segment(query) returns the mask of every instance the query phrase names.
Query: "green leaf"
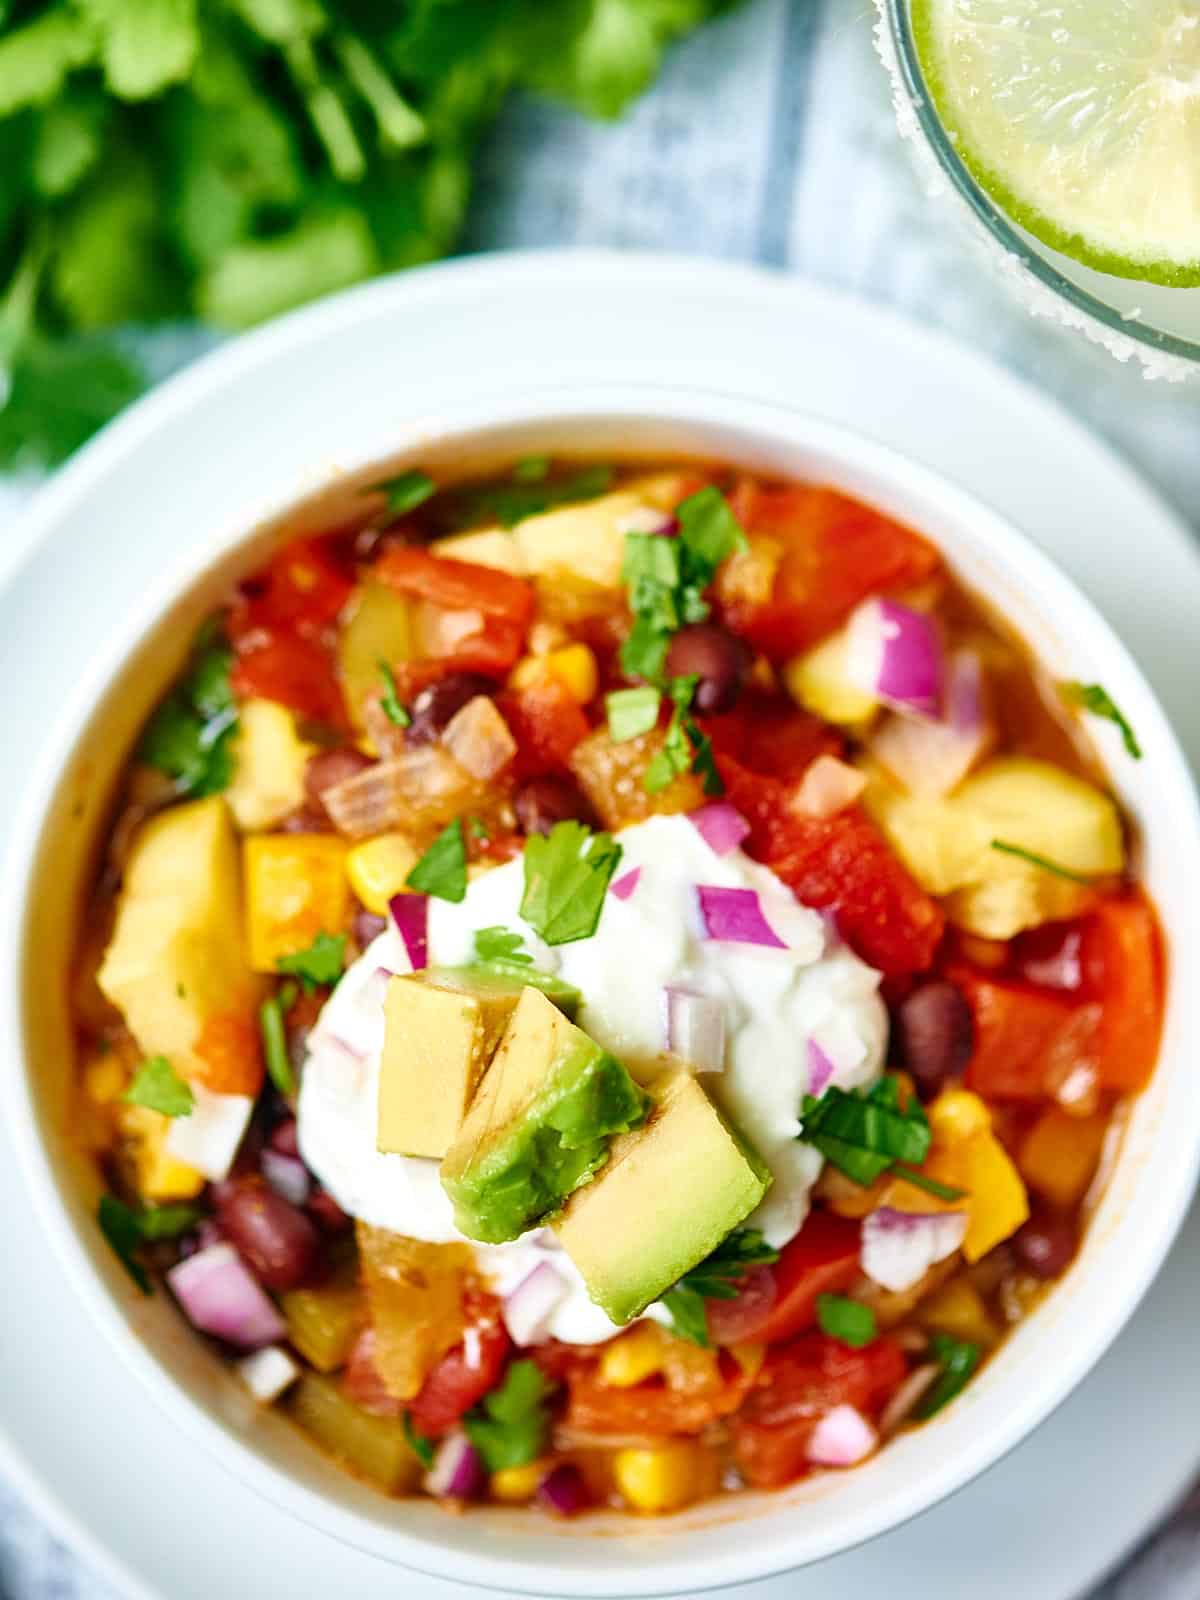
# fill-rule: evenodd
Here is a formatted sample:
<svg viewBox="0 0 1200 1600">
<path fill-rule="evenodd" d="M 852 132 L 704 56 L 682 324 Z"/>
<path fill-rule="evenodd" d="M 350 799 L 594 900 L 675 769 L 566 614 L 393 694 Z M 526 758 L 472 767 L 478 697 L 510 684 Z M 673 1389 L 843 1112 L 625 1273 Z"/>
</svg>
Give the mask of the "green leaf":
<svg viewBox="0 0 1200 1600">
<path fill-rule="evenodd" d="M 99 94 L 76 91 L 72 97 L 55 100 L 41 112 L 36 121 L 31 163 L 32 180 L 39 193 L 48 198 L 57 199 L 71 192 L 96 165 L 102 156 L 109 105 Z"/>
<path fill-rule="evenodd" d="M 549 945 L 559 945 L 591 937 L 598 925 L 609 883 L 621 859 L 622 849 L 607 832 L 594 833 L 583 823 L 573 820 L 557 823 L 548 835 L 529 837 L 524 851 L 524 891 L 520 909 L 521 918 Z"/>
<path fill-rule="evenodd" d="M 276 994 L 263 1001 L 259 1009 L 260 1027 L 267 1073 L 278 1092 L 286 1098 L 295 1092 L 295 1082 L 288 1049 L 284 1014 L 295 1001 L 297 987 L 292 983 L 285 983 Z"/>
<path fill-rule="evenodd" d="M 409 888 L 455 903 L 460 903 L 465 897 L 467 885 L 467 864 L 465 838 L 461 819 L 455 819 L 439 834 L 410 872 L 406 881 Z"/>
<path fill-rule="evenodd" d="M 680 1283 L 661 1296 L 661 1303 L 670 1315 L 672 1329 L 677 1335 L 703 1348 L 708 1348 L 710 1344 L 707 1321 L 706 1304 L 704 1296 L 696 1290 Z"/>
<path fill-rule="evenodd" d="M 928 1155 L 932 1138 L 924 1111 L 915 1096 L 901 1109 L 897 1079 L 886 1074 L 867 1090 L 846 1091 L 831 1085 L 818 1100 L 806 1094 L 802 1107 L 800 1140 L 812 1144 L 839 1170 L 860 1185 L 868 1185 L 898 1161 L 920 1165 Z"/>
<path fill-rule="evenodd" d="M 279 973 L 299 978 L 305 994 L 312 994 L 318 986 L 336 986 L 343 974 L 346 939 L 345 933 L 333 935 L 321 930 L 307 949 L 278 958 L 276 964 Z"/>
<path fill-rule="evenodd" d="M 816 1301 L 817 1320 L 820 1327 L 826 1334 L 853 1348 L 860 1348 L 870 1343 L 877 1335 L 875 1312 L 869 1307 L 850 1298 L 834 1294 L 819 1294 Z"/>
<path fill-rule="evenodd" d="M 122 1202 L 113 1196 L 106 1194 L 99 1199 L 97 1218 L 102 1233 L 141 1293 L 148 1296 L 151 1292 L 151 1284 L 147 1273 L 135 1256 L 143 1240 L 136 1213 Z"/>
<path fill-rule="evenodd" d="M 474 936 L 475 957 L 481 962 L 498 961 L 512 964 L 532 965 L 533 957 L 525 950 L 522 934 L 499 925 L 478 929 Z"/>
<path fill-rule="evenodd" d="M 706 1348 L 709 1340 L 704 1302 L 708 1299 L 732 1300 L 738 1296 L 740 1283 L 751 1266 L 772 1264 L 779 1259 L 779 1251 L 766 1243 L 758 1229 L 738 1229 L 728 1235 L 708 1257 L 687 1273 L 662 1298 L 678 1334 Z"/>
<path fill-rule="evenodd" d="M 238 727 L 235 698 L 231 686 L 232 651 L 222 642 L 207 642 L 208 636 L 203 629 L 188 671 L 153 714 L 143 734 L 137 758 L 173 778 L 181 794 L 196 797 L 222 792 L 232 780 L 234 765 L 233 742 Z"/>
<path fill-rule="evenodd" d="M 111 342 L 100 337 L 51 339 L 35 333 L 23 339 L 7 363 L 0 349 L 0 470 L 10 471 L 57 465 L 65 460 L 143 391 L 146 382 L 141 369 Z"/>
<path fill-rule="evenodd" d="M 931 1341 L 932 1352 L 941 1367 L 941 1373 L 915 1412 L 918 1420 L 925 1420 L 934 1415 L 961 1392 L 978 1366 L 981 1354 L 980 1347 L 975 1344 L 957 1340 L 945 1334 L 934 1334 Z"/>
<path fill-rule="evenodd" d="M 489 1473 L 520 1466 L 537 1459 L 545 1447 L 550 1425 L 549 1400 L 555 1388 L 534 1361 L 523 1359 L 511 1363 L 501 1385 L 487 1396 L 480 1407 L 469 1413 L 464 1420 L 464 1427 L 471 1441 L 479 1451 Z"/>
<path fill-rule="evenodd" d="M 658 689 L 650 685 L 610 692 L 605 699 L 609 736 L 614 742 L 621 742 L 638 737 L 656 727 L 661 697 Z"/>
<path fill-rule="evenodd" d="M 1135 760 L 1142 760 L 1143 753 L 1133 728 L 1104 687 L 1097 683 L 1086 684 L 1081 682 L 1067 680 L 1059 684 L 1060 693 L 1067 703 L 1081 708 L 1096 716 L 1114 723 L 1120 731 L 1126 752 Z"/>
<path fill-rule="evenodd" d="M 411 725 L 411 716 L 399 700 L 396 679 L 393 670 L 385 660 L 381 660 L 378 664 L 384 687 L 380 700 L 381 707 L 390 722 L 394 725 L 405 728 Z"/>
<path fill-rule="evenodd" d="M 166 1056 L 159 1055 L 146 1059 L 138 1069 L 131 1083 L 122 1096 L 126 1102 L 146 1107 L 170 1118 L 192 1115 L 195 1106 L 194 1096 L 188 1084 L 178 1076 Z"/>
<path fill-rule="evenodd" d="M 524 484 L 541 483 L 547 478 L 551 465 L 550 458 L 546 456 L 530 456 L 518 461 L 512 470 L 512 477 L 515 482 Z"/>
<path fill-rule="evenodd" d="M 1035 852 L 1012 843 L 994 838 L 991 842 L 991 848 L 996 851 L 1022 860 L 1055 876 L 1074 883 L 1086 886 L 1090 885 L 1092 881 L 1089 877 L 1067 868 Z"/>
<path fill-rule="evenodd" d="M 312 215 L 275 238 L 244 240 L 221 254 L 201 277 L 197 290 L 197 308 L 201 316 L 219 326 L 237 330 L 279 314 L 315 297 L 349 286 L 373 274 L 379 261 L 368 226 L 359 212 L 343 206 L 322 215 Z"/>
<path fill-rule="evenodd" d="M 433 479 L 420 470 L 410 470 L 396 476 L 368 486 L 368 492 L 385 494 L 387 501 L 387 510 L 391 517 L 399 517 L 420 506 L 437 492 L 437 487 Z"/>
<path fill-rule="evenodd" d="M 435 1444 L 433 1439 L 419 1433 L 413 1424 L 410 1411 L 404 1411 L 402 1422 L 405 1439 L 414 1454 L 427 1470 L 433 1466 L 435 1455 Z"/>
<path fill-rule="evenodd" d="M 153 96 L 189 76 L 200 48 L 195 0 L 73 0 L 99 35 L 101 56 L 109 89 L 121 99 L 138 100 Z"/>
<path fill-rule="evenodd" d="M 459 515 L 456 520 L 465 524 L 494 519 L 505 527 L 511 527 L 528 518 L 559 506 L 596 498 L 608 489 L 614 477 L 614 469 L 606 466 L 589 466 L 559 480 L 507 482 L 464 491 L 454 498 Z"/>
<path fill-rule="evenodd" d="M 36 18 L 9 32 L 0 42 L 0 119 L 26 107 L 44 105 L 61 94 L 69 74 L 88 63 L 95 57 L 98 46 L 96 33 L 85 17 L 66 5 L 53 5 Z"/>
<path fill-rule="evenodd" d="M 722 562 L 735 551 L 748 549 L 748 542 L 724 495 L 716 487 L 706 486 L 681 502 L 676 513 L 680 526 L 679 541 L 685 553 L 685 574 L 691 583 L 703 586 L 710 582 Z"/>
<path fill-rule="evenodd" d="M 194 1228 L 205 1214 L 200 1207 L 181 1203 L 145 1206 L 135 1214 L 138 1228 L 143 1239 L 147 1241 L 171 1240 Z"/>
</svg>

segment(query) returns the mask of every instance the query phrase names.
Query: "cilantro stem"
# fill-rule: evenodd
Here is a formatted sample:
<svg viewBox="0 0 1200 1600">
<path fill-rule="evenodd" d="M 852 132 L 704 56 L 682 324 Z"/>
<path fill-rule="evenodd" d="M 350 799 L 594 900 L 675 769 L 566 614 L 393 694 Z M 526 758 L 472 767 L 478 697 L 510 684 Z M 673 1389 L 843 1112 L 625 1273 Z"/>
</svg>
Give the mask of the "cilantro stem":
<svg viewBox="0 0 1200 1600">
<path fill-rule="evenodd" d="M 1015 857 L 1063 879 L 1085 886 L 1091 886 L 1092 880 L 1088 877 L 1065 867 L 1035 852 L 999 839 L 992 839 L 991 848 L 998 852 Z"/>
<path fill-rule="evenodd" d="M 285 1004 L 289 1006 L 295 995 L 295 984 L 285 984 L 278 992 L 263 1002 L 259 1013 L 266 1068 L 272 1082 L 281 1095 L 288 1096 L 295 1092 L 295 1083 L 287 1048 L 286 1033 L 283 1015 Z"/>
</svg>

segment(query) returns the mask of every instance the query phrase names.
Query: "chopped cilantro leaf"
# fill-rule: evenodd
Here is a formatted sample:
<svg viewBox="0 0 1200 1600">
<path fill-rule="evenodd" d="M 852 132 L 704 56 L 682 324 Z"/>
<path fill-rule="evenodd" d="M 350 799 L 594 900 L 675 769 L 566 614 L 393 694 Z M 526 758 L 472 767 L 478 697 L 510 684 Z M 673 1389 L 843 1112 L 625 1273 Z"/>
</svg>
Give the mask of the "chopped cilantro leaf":
<svg viewBox="0 0 1200 1600">
<path fill-rule="evenodd" d="M 802 1104 L 800 1141 L 812 1144 L 841 1172 L 858 1184 L 867 1186 L 899 1160 L 919 1166 L 928 1156 L 932 1137 L 924 1110 L 914 1095 L 902 1109 L 897 1079 L 886 1074 L 867 1090 L 846 1091 L 831 1085 L 818 1100 L 807 1094 Z"/>
<path fill-rule="evenodd" d="M 1058 877 L 1082 885 L 1089 885 L 1091 881 L 1088 877 L 1065 867 L 1037 853 L 1014 844 L 994 838 L 991 842 L 991 849 L 1015 857 Z"/>
<path fill-rule="evenodd" d="M 773 1263 L 779 1259 L 779 1251 L 766 1244 L 758 1229 L 741 1229 L 733 1232 L 706 1258 L 690 1271 L 662 1297 L 662 1302 L 670 1314 L 675 1333 L 705 1348 L 710 1343 L 704 1302 L 708 1299 L 731 1300 L 739 1294 L 738 1284 L 751 1266 Z"/>
<path fill-rule="evenodd" d="M 605 901 L 606 892 L 623 852 L 607 832 L 594 833 L 583 823 L 573 820 L 557 823 L 549 835 L 529 837 L 524 851 L 524 891 L 520 909 L 521 918 L 550 946 L 589 938 L 596 930 Z"/>
<path fill-rule="evenodd" d="M 294 1093 L 295 1085 L 287 1043 L 284 1014 L 295 1001 L 297 991 L 295 983 L 285 983 L 275 995 L 269 997 L 260 1005 L 259 1018 L 267 1073 L 279 1093 L 286 1097 Z"/>
<path fill-rule="evenodd" d="M 453 903 L 459 903 L 465 898 L 467 883 L 467 866 L 465 838 L 461 819 L 456 819 L 443 830 L 428 848 L 407 876 L 406 883 L 409 888 L 435 896 Z"/>
<path fill-rule="evenodd" d="M 307 949 L 278 958 L 276 965 L 279 972 L 299 979 L 305 994 L 312 994 L 318 986 L 335 986 L 343 974 L 346 937 L 344 933 L 333 935 L 321 930 Z"/>
<path fill-rule="evenodd" d="M 666 690 L 675 705 L 662 747 L 649 762 L 643 778 L 644 787 L 650 794 L 661 792 L 677 777 L 690 771 L 701 777 L 706 797 L 715 797 L 724 793 L 724 786 L 717 768 L 711 740 L 703 732 L 689 712 L 698 679 L 695 675 L 670 679 Z"/>
<path fill-rule="evenodd" d="M 876 1336 L 876 1319 L 872 1308 L 850 1298 L 834 1294 L 819 1294 L 816 1301 L 817 1320 L 822 1331 L 841 1342 L 854 1348 L 860 1348 L 870 1343 Z"/>
<path fill-rule="evenodd" d="M 166 1056 L 159 1055 L 147 1059 L 142 1063 L 122 1097 L 127 1102 L 149 1108 L 171 1118 L 190 1115 L 194 1108 L 194 1096 L 188 1084 L 178 1076 Z"/>
<path fill-rule="evenodd" d="M 526 1464 L 537 1459 L 545 1447 L 550 1421 L 548 1401 L 554 1387 L 534 1361 L 523 1359 L 512 1362 L 501 1385 L 486 1396 L 483 1403 L 465 1416 L 464 1426 L 469 1438 L 481 1455 L 488 1472 L 494 1472 Z"/>
<path fill-rule="evenodd" d="M 944 1334 L 934 1334 L 931 1341 L 931 1349 L 942 1370 L 916 1411 L 918 1420 L 926 1420 L 940 1410 L 961 1392 L 978 1365 L 981 1353 L 978 1345 L 958 1340 Z"/>
<path fill-rule="evenodd" d="M 615 743 L 630 740 L 647 732 L 656 725 L 661 697 L 658 689 L 649 684 L 615 691 L 606 695 L 605 702 L 609 736 Z"/>
<path fill-rule="evenodd" d="M 748 549 L 746 537 L 723 494 L 712 485 L 698 491 L 680 503 L 676 513 L 680 526 L 679 539 L 687 555 L 687 575 L 692 583 L 704 585 L 711 581 L 721 563 L 733 552 Z"/>
<path fill-rule="evenodd" d="M 383 692 L 380 697 L 380 704 L 389 721 L 396 726 L 407 728 L 411 723 L 411 716 L 399 699 L 395 675 L 389 664 L 383 659 L 378 664 L 384 687 Z"/>
<path fill-rule="evenodd" d="M 458 523 L 468 525 L 490 519 L 497 521 L 504 527 L 511 527 L 528 518 L 559 506 L 595 498 L 608 488 L 614 476 L 614 469 L 606 466 L 590 466 L 558 480 L 522 480 L 480 487 L 466 492 L 460 497 Z"/>
<path fill-rule="evenodd" d="M 1126 752 L 1135 760 L 1142 760 L 1143 753 L 1133 727 L 1101 684 L 1087 684 L 1076 681 L 1064 681 L 1059 684 L 1060 693 L 1067 702 L 1115 724 L 1120 731 Z"/>
<path fill-rule="evenodd" d="M 966 1197 L 968 1191 L 942 1183 L 922 1172 L 913 1169 L 901 1163 L 895 1163 L 891 1170 L 892 1176 L 917 1188 L 945 1202 L 952 1202 Z"/>
<path fill-rule="evenodd" d="M 499 961 L 511 964 L 532 965 L 532 957 L 524 948 L 523 935 L 498 925 L 476 930 L 474 941 L 476 959 L 483 962 Z"/>
<path fill-rule="evenodd" d="M 139 759 L 173 778 L 181 794 L 198 798 L 225 790 L 233 779 L 233 739 L 237 726 L 237 709 L 230 682 L 233 654 L 208 626 L 199 634 L 188 671 L 153 713 L 145 729 L 138 751 Z"/>
<path fill-rule="evenodd" d="M 98 1207 L 97 1219 L 102 1232 L 116 1255 L 142 1294 L 150 1295 L 151 1287 L 148 1275 L 136 1257 L 136 1252 L 143 1241 L 136 1212 L 113 1196 L 106 1194 L 101 1196 Z"/>
<path fill-rule="evenodd" d="M 427 1469 L 433 1466 L 435 1455 L 435 1445 L 432 1439 L 417 1432 L 409 1411 L 405 1411 L 402 1420 L 404 1434 L 406 1441 L 416 1457 Z"/>
<path fill-rule="evenodd" d="M 550 460 L 546 455 L 526 457 L 516 463 L 512 472 L 512 477 L 515 482 L 524 484 L 541 483 L 547 478 L 550 470 Z"/>
<path fill-rule="evenodd" d="M 418 470 L 409 470 L 392 478 L 370 485 L 368 492 L 385 494 L 389 518 L 398 518 L 417 508 L 436 493 L 436 483 L 426 474 Z"/>
<path fill-rule="evenodd" d="M 135 1213 L 138 1228 L 143 1239 L 150 1241 L 168 1240 L 176 1238 L 195 1227 L 204 1214 L 200 1207 L 181 1203 L 148 1206 Z"/>
</svg>

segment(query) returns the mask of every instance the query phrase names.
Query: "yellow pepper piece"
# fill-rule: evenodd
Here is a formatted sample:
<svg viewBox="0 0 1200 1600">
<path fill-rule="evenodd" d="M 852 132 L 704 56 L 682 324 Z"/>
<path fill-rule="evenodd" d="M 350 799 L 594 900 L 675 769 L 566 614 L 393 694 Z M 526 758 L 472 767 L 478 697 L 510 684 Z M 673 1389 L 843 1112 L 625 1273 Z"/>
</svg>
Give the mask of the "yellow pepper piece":
<svg viewBox="0 0 1200 1600">
<path fill-rule="evenodd" d="M 1021 1145 L 1017 1155 L 1018 1166 L 1025 1180 L 1036 1192 L 1060 1207 L 1071 1207 L 1081 1199 L 1090 1184 L 1099 1161 L 1108 1122 L 1104 1114 L 1076 1117 L 1055 1106 L 1042 1114 Z"/>
<path fill-rule="evenodd" d="M 729 1347 L 729 1353 L 737 1363 L 743 1373 L 750 1378 L 756 1377 L 764 1362 L 766 1353 L 766 1346 L 762 1344 L 742 1344 Z"/>
<path fill-rule="evenodd" d="M 248 946 L 253 970 L 274 974 L 279 958 L 307 950 L 319 933 L 337 934 L 343 927 L 348 912 L 348 885 L 345 870 L 346 846 L 342 840 L 328 835 L 278 834 L 250 836 L 242 841 Z"/>
<path fill-rule="evenodd" d="M 357 897 L 368 910 L 380 916 L 387 914 L 389 900 L 404 889 L 406 879 L 418 860 L 418 853 L 406 836 L 400 833 L 394 832 L 380 835 L 354 847 L 346 855 L 345 866 L 350 885 Z"/>
<path fill-rule="evenodd" d="M 631 1387 L 663 1371 L 664 1345 L 662 1333 L 654 1323 L 644 1323 L 605 1346 L 599 1365 L 599 1375 L 602 1381 L 609 1386 L 621 1388 Z"/>
<path fill-rule="evenodd" d="M 598 687 L 598 665 L 593 651 L 586 644 L 573 643 L 541 655 L 529 655 L 517 662 L 509 677 L 509 685 L 516 690 L 529 689 L 548 679 L 556 680 L 579 704 L 586 704 L 594 698 Z"/>
<path fill-rule="evenodd" d="M 490 1475 L 489 1486 L 491 1497 L 506 1504 L 522 1504 L 532 1499 L 547 1468 L 545 1462 L 535 1461 L 524 1465 L 501 1469 Z"/>
<path fill-rule="evenodd" d="M 138 1191 L 143 1201 L 150 1203 L 192 1199 L 201 1192 L 206 1182 L 203 1174 L 168 1153 L 164 1145 L 171 1125 L 171 1119 L 145 1106 L 123 1105 L 120 1112 L 121 1130 L 135 1142 L 135 1166 Z"/>
<path fill-rule="evenodd" d="M 999 1332 L 977 1290 L 965 1276 L 957 1276 L 919 1303 L 917 1314 L 922 1326 L 931 1331 L 944 1333 L 963 1341 L 989 1346 L 997 1342 Z"/>
<path fill-rule="evenodd" d="M 703 1447 L 689 1441 L 673 1441 L 653 1448 L 628 1448 L 616 1453 L 613 1464 L 616 1487 L 632 1510 L 650 1514 L 657 1514 L 678 1510 L 696 1498 L 701 1485 L 703 1465 L 701 1458 Z"/>
<path fill-rule="evenodd" d="M 1026 1192 L 1018 1171 L 999 1140 L 990 1132 L 977 1135 L 967 1143 L 962 1152 L 965 1157 L 962 1186 L 968 1191 L 968 1225 L 962 1248 L 965 1259 L 972 1264 L 1017 1230 L 1029 1217 L 1029 1209 Z"/>
<path fill-rule="evenodd" d="M 933 1102 L 927 1111 L 935 1144 L 951 1145 L 960 1144 L 978 1133 L 991 1131 L 991 1113 L 986 1104 L 978 1095 L 963 1089 L 944 1090 Z"/>
</svg>

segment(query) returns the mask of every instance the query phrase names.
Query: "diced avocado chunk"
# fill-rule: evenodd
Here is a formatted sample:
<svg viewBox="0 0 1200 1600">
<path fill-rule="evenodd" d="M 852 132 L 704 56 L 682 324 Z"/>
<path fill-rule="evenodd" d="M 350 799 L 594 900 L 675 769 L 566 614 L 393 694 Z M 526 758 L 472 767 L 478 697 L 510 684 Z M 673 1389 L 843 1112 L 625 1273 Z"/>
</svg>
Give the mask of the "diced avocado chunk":
<svg viewBox="0 0 1200 1600">
<path fill-rule="evenodd" d="M 455 1138 L 520 995 L 521 987 L 509 980 L 482 973 L 474 982 L 468 970 L 431 969 L 390 979 L 384 1004 L 385 1034 L 379 1083 L 377 1146 L 383 1152 L 442 1159 Z"/>
<path fill-rule="evenodd" d="M 555 1004 L 570 1020 L 574 1020 L 582 1000 L 579 989 L 557 976 L 520 963 L 497 959 L 480 962 L 460 969 L 445 969 L 448 974 L 473 987 L 489 984 L 500 986 L 532 987 L 537 989 Z"/>
<path fill-rule="evenodd" d="M 637 1124 L 643 1115 L 645 1098 L 623 1065 L 574 1025 L 539 989 L 525 987 L 489 1069 L 441 1169 L 443 1187 L 454 1204 L 456 1225 L 468 1237 L 493 1244 L 513 1239 L 552 1213 L 607 1160 L 610 1137 Z"/>
<path fill-rule="evenodd" d="M 564 1249 L 582 1275 L 591 1298 L 618 1325 L 631 1321 L 704 1258 L 757 1207 L 771 1182 L 771 1171 L 752 1147 L 725 1121 L 696 1079 L 685 1073 L 673 1073 L 658 1082 L 653 1091 L 653 1103 L 645 1125 L 613 1141 L 609 1163 L 591 1184 L 574 1195 L 554 1227 Z"/>
</svg>

